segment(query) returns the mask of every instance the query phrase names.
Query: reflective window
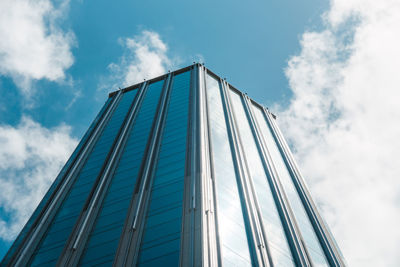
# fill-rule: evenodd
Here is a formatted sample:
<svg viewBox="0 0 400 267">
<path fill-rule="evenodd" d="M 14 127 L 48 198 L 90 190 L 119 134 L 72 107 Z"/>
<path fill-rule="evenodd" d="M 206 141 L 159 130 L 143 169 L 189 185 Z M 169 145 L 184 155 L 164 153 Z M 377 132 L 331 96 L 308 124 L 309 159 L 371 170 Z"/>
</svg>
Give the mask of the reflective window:
<svg viewBox="0 0 400 267">
<path fill-rule="evenodd" d="M 179 266 L 179 258 L 181 237 L 183 192 L 185 172 L 185 162 L 187 135 L 187 129 L 190 86 L 190 71 L 174 76 L 165 125 L 163 130 L 160 149 L 150 197 L 150 204 L 147 212 L 144 231 L 140 247 L 138 263 L 139 266 Z M 173 135 L 169 134 L 174 131 Z"/>
<path fill-rule="evenodd" d="M 219 237 L 222 256 L 222 262 L 224 266 L 251 266 L 251 260 L 241 202 L 239 194 L 237 177 L 235 171 L 229 140 L 227 129 L 218 81 L 207 74 L 207 96 L 209 115 L 209 119 L 211 150 L 213 161 L 213 169 L 216 186 L 216 195 L 218 226 Z"/>
<path fill-rule="evenodd" d="M 127 112 L 136 94 L 137 89 L 124 94 L 118 105 L 90 154 L 85 164 L 79 174 L 69 193 L 61 206 L 38 247 L 37 247 L 31 260 L 32 266 L 55 265 L 62 250 L 84 205 L 90 191 L 100 171 L 102 166 Z"/>
<path fill-rule="evenodd" d="M 146 146 L 156 112 L 164 81 L 162 80 L 149 85 L 132 128 L 122 154 L 120 161 L 110 184 L 97 219 L 92 230 L 80 261 L 81 266 L 91 265 L 100 263 L 112 265 L 122 231 L 129 206 Z"/>
<path fill-rule="evenodd" d="M 293 260 L 280 217 L 273 197 L 268 177 L 260 156 L 253 133 L 250 127 L 249 120 L 246 115 L 240 95 L 232 90 L 229 90 L 240 137 L 243 147 L 245 156 L 258 201 L 266 233 L 267 242 L 271 252 L 274 263 L 278 266 L 294 266 Z"/>
<path fill-rule="evenodd" d="M 279 179 L 283 186 L 289 201 L 302 235 L 305 241 L 305 244 L 312 259 L 315 265 L 320 266 L 327 266 L 327 262 L 319 241 L 308 217 L 291 177 L 272 134 L 268 124 L 261 109 L 253 105 L 253 109 L 257 120 L 260 127 L 269 152 L 273 160 L 273 163 L 278 173 Z"/>
</svg>

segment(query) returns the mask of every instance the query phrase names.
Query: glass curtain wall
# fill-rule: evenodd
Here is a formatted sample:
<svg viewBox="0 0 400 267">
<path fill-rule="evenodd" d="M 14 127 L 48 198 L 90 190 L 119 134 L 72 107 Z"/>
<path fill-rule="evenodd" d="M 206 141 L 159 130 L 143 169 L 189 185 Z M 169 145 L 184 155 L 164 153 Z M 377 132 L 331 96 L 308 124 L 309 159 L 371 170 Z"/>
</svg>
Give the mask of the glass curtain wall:
<svg viewBox="0 0 400 267">
<path fill-rule="evenodd" d="M 236 121 L 246 160 L 249 168 L 250 176 L 252 180 L 260 209 L 264 227 L 266 232 L 266 237 L 273 261 L 278 266 L 294 266 L 294 262 L 277 208 L 272 194 L 269 181 L 270 177 L 268 177 L 260 156 L 253 133 L 252 132 L 249 119 L 246 115 L 241 96 L 230 88 L 229 90 Z"/>
<path fill-rule="evenodd" d="M 107 155 L 118 133 L 120 128 L 136 94 L 137 90 L 133 90 L 124 94 L 112 116 L 90 154 L 84 166 L 78 175 L 75 182 L 42 240 L 32 256 L 31 262 L 31 266 L 54 266 L 77 220 L 92 187 L 101 170 Z"/>
<path fill-rule="evenodd" d="M 252 266 L 249 244 L 247 239 L 246 230 L 239 190 L 239 185 L 238 178 L 235 171 L 226 123 L 225 113 L 223 107 L 219 82 L 211 76 L 207 74 L 206 81 L 207 104 L 209 115 L 210 142 L 213 174 L 216 186 L 216 197 L 217 209 L 216 211 L 218 223 L 219 245 L 221 249 L 222 259 L 223 266 Z"/>
<path fill-rule="evenodd" d="M 74 152 L 25 226 L 0 265 L 55 266 L 59 260 L 68 265 L 89 266 L 132 264 L 136 266 L 179 266 L 186 263 L 231 266 L 285 266 L 307 265 L 309 261 L 312 266 L 345 266 L 344 259 L 334 250 L 335 244 L 307 194 L 299 194 L 297 175 L 292 173 L 290 152 L 280 146 L 281 134 L 276 135 L 276 125 L 265 109 L 203 66 L 197 64 L 112 93 Z M 309 214 L 318 215 L 317 222 Z M 303 206 L 304 200 L 313 205 Z"/>
<path fill-rule="evenodd" d="M 149 205 L 145 222 L 145 228 L 139 251 L 138 266 L 179 266 L 182 219 L 184 179 L 185 175 L 187 133 L 188 123 L 191 72 L 185 72 L 175 76 L 173 78 L 166 120 L 162 135 L 161 144 L 152 185 Z"/>
<path fill-rule="evenodd" d="M 311 259 L 316 266 L 328 266 L 328 264 L 318 239 L 298 194 L 292 179 L 269 127 L 261 109 L 253 104 L 252 107 L 266 144 L 273 161 L 273 163 L 278 173 L 279 179 L 284 189 L 289 201 L 289 203 L 295 216 L 296 221 L 300 229 L 301 234 L 304 239 L 306 247 L 311 257 Z"/>
<path fill-rule="evenodd" d="M 147 89 L 125 146 L 117 168 L 103 202 L 102 206 L 92 230 L 80 261 L 80 266 L 91 266 L 101 264 L 105 264 L 112 265 L 124 224 L 127 213 L 133 193 L 148 140 L 152 127 L 164 82 L 163 80 L 150 84 Z"/>
</svg>

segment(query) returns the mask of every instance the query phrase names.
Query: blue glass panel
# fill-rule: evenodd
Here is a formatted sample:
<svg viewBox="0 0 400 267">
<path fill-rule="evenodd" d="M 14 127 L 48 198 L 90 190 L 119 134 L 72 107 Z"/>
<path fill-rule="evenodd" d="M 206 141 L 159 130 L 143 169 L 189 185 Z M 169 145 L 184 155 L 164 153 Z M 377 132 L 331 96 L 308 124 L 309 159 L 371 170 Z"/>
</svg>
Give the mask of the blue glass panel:
<svg viewBox="0 0 400 267">
<path fill-rule="evenodd" d="M 314 263 L 318 266 L 327 266 L 327 262 L 317 237 L 313 229 L 300 198 L 296 190 L 291 177 L 272 134 L 263 113 L 260 108 L 253 106 L 253 109 L 258 123 L 260 127 L 269 152 L 273 160 L 273 163 L 278 173 L 279 178 L 283 186 L 294 214 L 302 235 L 305 240 L 305 244 Z"/>
<path fill-rule="evenodd" d="M 214 177 L 216 184 L 216 194 L 218 226 L 223 265 L 230 266 L 251 266 L 251 260 L 241 202 L 238 187 L 238 183 L 232 156 L 226 124 L 219 85 L 217 80 L 207 74 L 207 96 L 209 112 L 210 137 L 212 146 L 211 151 L 213 159 L 213 165 Z"/>
<path fill-rule="evenodd" d="M 43 260 L 47 260 L 51 264 L 55 264 L 66 242 L 87 198 L 87 194 L 74 194 L 74 190 L 83 190 L 80 192 L 89 192 L 99 173 L 106 157 L 126 115 L 136 94 L 137 89 L 124 94 L 107 125 L 101 134 L 82 169 L 79 174 L 69 193 L 65 198 L 63 203 L 52 222 L 38 247 L 36 249 L 31 261 L 32 266 L 41 266 Z M 61 222 L 65 222 L 65 228 L 61 232 L 57 226 Z M 85 170 L 96 169 L 98 172 L 90 172 L 90 176 Z M 44 253 L 48 248 L 52 248 L 51 252 Z M 81 176 L 81 173 L 86 174 Z"/>
<path fill-rule="evenodd" d="M 150 267 L 169 266 L 176 266 L 177 262 L 179 262 L 179 252 L 176 251 L 165 255 L 155 257 L 152 259 L 148 261 L 144 262 L 141 263 L 140 266 L 145 267 Z"/>
<path fill-rule="evenodd" d="M 11 257 L 23 240 L 42 210 L 57 187 L 60 183 L 73 162 L 80 152 L 83 146 L 86 142 L 93 131 L 94 128 L 100 119 L 113 98 L 108 98 L 100 111 L 86 132 L 78 145 L 56 178 L 43 198 L 38 206 L 35 210 L 26 224 L 23 228 L 3 259 L 1 264 L 7 265 Z"/>
<path fill-rule="evenodd" d="M 90 235 L 80 262 L 81 266 L 91 265 L 94 260 L 96 261 L 101 258 L 105 260 L 113 261 L 118 245 L 118 241 L 123 229 L 125 219 L 129 206 L 146 146 L 147 140 L 150 134 L 153 122 L 162 90 L 164 81 L 162 80 L 149 85 L 145 95 L 138 114 L 135 120 L 127 142 L 122 153 L 122 155 L 107 192 L 97 219 Z M 106 243 L 110 243 L 102 246 L 107 248 L 107 255 L 106 257 L 98 245 Z"/>
<path fill-rule="evenodd" d="M 260 208 L 264 226 L 266 231 L 266 237 L 272 256 L 273 261 L 277 264 L 280 263 L 288 263 L 284 266 L 294 266 L 294 264 L 290 249 L 285 235 L 283 227 L 271 190 L 270 184 L 261 159 L 248 119 L 246 115 L 242 101 L 241 96 L 232 90 L 229 90 L 232 101 L 235 117 L 238 127 L 239 134 L 241 138 L 242 145 L 249 169 L 250 175 L 255 189 L 258 202 Z"/>
<path fill-rule="evenodd" d="M 157 257 L 158 257 L 178 251 L 175 249 L 180 247 L 180 240 L 179 238 L 175 238 L 175 239 L 162 242 L 160 242 L 157 239 L 158 243 L 150 247 L 145 248 L 141 247 L 141 256 L 140 258 L 141 262 L 145 262 L 153 259 Z M 177 264 L 175 265 L 170 265 L 173 266 L 178 266 Z"/>
<path fill-rule="evenodd" d="M 144 232 L 140 247 L 138 265 L 141 266 L 179 266 L 179 256 L 181 235 L 180 231 L 182 222 L 181 223 L 183 198 L 183 184 L 185 173 L 185 158 L 187 133 L 188 111 L 190 88 L 190 72 L 185 72 L 174 77 L 172 87 L 164 130 L 157 164 L 150 199 L 150 203 L 146 219 Z M 170 131 L 174 131 L 174 135 L 169 135 Z M 163 205 L 163 201 L 168 202 L 168 205 Z M 156 239 L 154 233 L 159 233 Z M 175 151 L 171 157 L 171 150 Z"/>
</svg>

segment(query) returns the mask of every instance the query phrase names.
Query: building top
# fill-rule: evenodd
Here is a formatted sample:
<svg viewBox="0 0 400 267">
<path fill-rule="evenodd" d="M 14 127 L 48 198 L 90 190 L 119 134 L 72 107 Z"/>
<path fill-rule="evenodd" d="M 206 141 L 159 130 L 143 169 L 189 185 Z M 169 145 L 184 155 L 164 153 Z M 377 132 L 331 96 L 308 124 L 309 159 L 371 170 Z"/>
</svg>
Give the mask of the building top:
<svg viewBox="0 0 400 267">
<path fill-rule="evenodd" d="M 242 93 L 242 91 L 241 91 L 234 86 L 228 82 L 227 82 L 225 78 L 222 78 L 206 67 L 205 67 L 203 63 L 194 63 L 194 64 L 181 68 L 171 72 L 167 71 L 169 72 L 164 74 L 148 80 L 144 79 L 143 82 L 137 83 L 133 85 L 114 91 L 109 93 L 109 97 L 111 97 L 115 95 L 118 91 L 122 90 L 123 93 L 136 89 L 140 88 L 141 85 L 145 82 L 152 83 L 167 78 L 168 74 L 171 73 L 174 75 L 185 72 L 194 67 L 195 66 L 199 67 L 201 66 L 205 68 L 207 72 L 219 80 L 224 80 L 228 85 L 231 88 L 238 92 Z M 259 103 L 253 99 L 248 96 L 247 93 L 245 93 L 248 98 L 254 103 L 259 106 L 263 108 L 265 108 L 270 112 L 274 119 L 276 119 L 276 114 L 272 113 L 267 107 Z"/>
</svg>

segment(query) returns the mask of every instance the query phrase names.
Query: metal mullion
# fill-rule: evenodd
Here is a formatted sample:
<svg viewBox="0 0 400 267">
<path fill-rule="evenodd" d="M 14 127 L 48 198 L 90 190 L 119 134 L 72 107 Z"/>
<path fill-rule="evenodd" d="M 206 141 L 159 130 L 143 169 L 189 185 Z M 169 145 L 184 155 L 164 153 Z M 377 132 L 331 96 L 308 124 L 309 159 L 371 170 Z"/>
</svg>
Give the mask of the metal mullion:
<svg viewBox="0 0 400 267">
<path fill-rule="evenodd" d="M 211 135 L 210 116 L 207 96 L 206 96 L 207 126 L 207 147 L 209 151 L 209 156 L 208 163 L 210 171 L 210 178 L 212 186 L 213 192 L 212 191 L 213 197 L 213 207 L 210 202 L 210 209 L 213 208 L 214 212 L 214 221 L 208 223 L 213 226 L 214 226 L 214 230 L 216 246 L 216 254 L 218 266 L 222 266 L 222 258 L 223 258 L 219 233 L 220 224 L 219 223 L 218 200 L 217 195 L 218 185 L 216 182 L 215 177 L 214 164 L 213 147 Z M 221 91 L 223 86 L 220 77 L 213 77 L 217 80 L 218 84 L 219 95 L 222 100 L 223 97 Z M 223 114 L 224 124 L 226 121 L 226 113 Z M 226 127 L 228 137 L 229 136 L 228 127 Z M 234 161 L 234 157 L 232 155 L 232 161 Z M 224 105 L 222 108 L 224 111 L 225 109 Z M 240 191 L 238 188 L 238 192 L 240 195 Z M 221 99 L 222 105 L 224 104 Z M 233 162 L 232 165 L 236 165 Z M 208 69 L 207 74 L 209 75 Z M 243 221 L 246 222 L 245 218 Z M 242 198 L 239 196 L 240 200 Z M 211 221 L 212 218 L 208 220 Z M 206 78 L 203 79 L 206 81 Z M 233 151 L 233 149 L 230 150 Z"/>
<path fill-rule="evenodd" d="M 255 247 L 251 248 L 251 254 L 255 253 L 256 259 L 252 258 L 258 266 L 269 266 L 268 257 L 264 248 L 264 243 L 262 235 L 260 232 L 259 220 L 256 212 L 251 194 L 252 188 L 248 185 L 251 181 L 246 160 L 245 157 L 243 147 L 239 135 L 238 128 L 235 117 L 230 96 L 228 83 L 226 81 L 220 80 L 222 84 L 222 96 L 224 109 L 227 113 L 228 135 L 230 138 L 234 163 L 236 167 L 236 172 L 239 176 L 240 186 L 240 192 L 242 192 L 247 213 L 247 219 L 249 222 L 249 227 L 251 231 L 251 239 Z"/>
<path fill-rule="evenodd" d="M 316 206 L 311 197 L 310 193 L 298 168 L 293 156 L 290 151 L 286 142 L 279 128 L 271 117 L 271 114 L 268 110 L 264 109 L 264 114 L 271 129 L 274 138 L 277 143 L 283 159 L 287 167 L 293 182 L 309 218 L 313 226 L 313 228 L 319 239 L 325 254 L 329 262 L 333 266 L 344 266 L 346 265 L 344 261 L 341 257 L 327 229 L 327 227 L 321 218 Z"/>
<path fill-rule="evenodd" d="M 122 233 L 120 239 L 117 251 L 114 260 L 113 266 L 120 266 L 133 265 L 136 259 L 141 240 L 141 236 L 143 231 L 143 221 L 138 220 L 144 217 L 144 214 L 148 204 L 148 199 L 149 193 L 146 189 L 152 174 L 159 149 L 161 140 L 160 136 L 165 125 L 166 110 L 167 110 L 170 96 L 172 75 L 171 72 L 166 78 L 161 96 L 159 102 L 156 114 L 156 118 L 153 122 L 152 129 L 149 135 L 148 141 L 143 159 L 141 165 L 134 193 L 132 197 Z"/>
<path fill-rule="evenodd" d="M 88 239 L 102 203 L 114 173 L 117 163 L 118 163 L 130 132 L 131 131 L 139 109 L 147 90 L 147 84 L 145 81 L 138 90 L 137 94 L 132 103 L 128 112 L 125 116 L 124 120 L 110 150 L 109 154 L 104 162 L 103 166 L 96 183 L 95 190 L 87 199 L 87 205 L 81 213 L 73 229 L 61 255 L 58 261 L 58 265 L 62 266 L 69 265 L 76 265 Z"/>
<path fill-rule="evenodd" d="M 285 233 L 293 255 L 297 264 L 304 266 L 308 266 L 311 264 L 308 258 L 303 255 L 307 255 L 306 248 L 303 244 L 302 237 L 298 227 L 292 210 L 289 204 L 289 202 L 282 186 L 279 180 L 278 175 L 271 156 L 265 142 L 251 106 L 251 101 L 246 94 L 244 95 L 245 111 L 251 126 L 251 129 L 254 137 L 257 141 L 256 144 L 260 154 L 265 171 L 269 174 L 268 176 L 269 183 L 275 202 L 275 204 L 280 215 L 281 221 L 284 227 Z M 264 238 L 268 244 L 267 234 L 264 228 Z M 262 226 L 264 223 L 262 219 Z"/>
<path fill-rule="evenodd" d="M 197 86 L 197 78 L 198 66 L 195 65 L 191 73 L 189 101 L 188 123 L 186 136 L 185 171 L 184 181 L 183 200 L 181 232 L 182 233 L 180 255 L 180 266 L 194 266 L 195 248 L 195 223 L 196 201 L 195 197 L 196 183 L 196 177 L 195 172 L 197 167 L 196 161 L 197 157 L 196 152 L 196 146 L 197 142 L 196 138 L 197 122 L 196 118 L 197 100 L 196 96 Z M 178 101 L 183 103 L 184 99 Z M 176 141 L 174 139 L 168 143 Z"/>
<path fill-rule="evenodd" d="M 104 128 L 106 124 L 109 120 L 121 98 L 121 92 L 119 91 L 103 115 L 100 121 L 98 121 L 89 138 L 85 144 L 74 162 L 66 173 L 65 176 L 59 186 L 55 191 L 54 196 L 49 201 L 41 215 L 36 226 L 32 227 L 32 229 L 25 239 L 26 240 L 10 262 L 8 266 L 25 266 L 33 255 L 33 253 L 44 234 L 47 230 L 55 215 L 57 210 L 68 192 L 74 181 L 78 172 L 79 172 L 93 147 Z"/>
<path fill-rule="evenodd" d="M 205 171 L 202 171 L 205 182 L 205 187 L 206 197 L 204 197 L 206 205 L 207 227 L 208 233 L 207 231 L 208 262 L 209 266 L 222 266 L 222 252 L 219 234 L 219 229 L 218 212 L 214 212 L 218 208 L 217 191 L 217 185 L 215 181 L 214 164 L 212 149 L 210 119 L 210 110 L 208 104 L 206 75 L 210 75 L 203 65 L 202 71 L 203 77 L 202 81 L 204 85 L 201 88 L 202 97 L 203 103 L 201 113 L 203 120 L 202 125 L 204 125 L 203 141 L 201 145 L 202 151 L 204 151 L 202 159 Z M 217 77 L 218 87 L 218 91 L 222 87 L 220 79 Z M 226 116 L 223 113 L 222 116 Z"/>
</svg>

